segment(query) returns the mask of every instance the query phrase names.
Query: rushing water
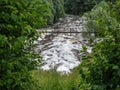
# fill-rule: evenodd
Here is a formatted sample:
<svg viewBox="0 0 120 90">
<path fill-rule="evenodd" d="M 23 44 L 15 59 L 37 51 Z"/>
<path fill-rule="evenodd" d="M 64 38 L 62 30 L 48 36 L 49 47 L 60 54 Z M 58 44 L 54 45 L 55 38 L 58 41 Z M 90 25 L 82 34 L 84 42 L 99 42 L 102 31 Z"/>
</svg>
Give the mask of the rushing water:
<svg viewBox="0 0 120 90">
<path fill-rule="evenodd" d="M 41 69 L 46 70 L 54 69 L 59 72 L 66 73 L 70 73 L 72 69 L 73 69 L 79 65 L 81 61 L 80 50 L 82 50 L 82 46 L 85 45 L 86 45 L 88 49 L 87 51 L 90 53 L 91 51 L 91 47 L 87 46 L 87 41 L 83 38 L 81 33 L 71 33 L 73 34 L 67 33 L 54 34 L 56 33 L 52 34 L 45 34 L 36 41 L 36 46 L 35 50 L 41 54 L 43 58 L 43 62 L 42 60 L 43 66 L 42 65 Z M 71 30 L 81 32 L 84 30 L 83 24 L 84 22 L 83 18 L 76 16 L 69 15 L 65 17 L 67 18 L 62 19 L 61 17 L 60 21 L 53 26 L 49 28 L 48 28 L 45 30 L 53 31 L 57 30 L 62 31 L 64 30 L 67 31 Z"/>
</svg>

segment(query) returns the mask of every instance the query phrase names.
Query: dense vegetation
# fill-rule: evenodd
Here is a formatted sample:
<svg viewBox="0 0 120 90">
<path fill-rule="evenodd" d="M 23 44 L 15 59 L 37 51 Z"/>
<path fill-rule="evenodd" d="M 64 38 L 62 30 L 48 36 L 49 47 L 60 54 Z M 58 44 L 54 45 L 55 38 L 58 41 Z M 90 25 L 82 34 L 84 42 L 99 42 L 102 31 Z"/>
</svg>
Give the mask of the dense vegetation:
<svg viewBox="0 0 120 90">
<path fill-rule="evenodd" d="M 37 90 L 79 90 L 78 83 L 79 85 L 79 74 L 75 72 L 71 73 L 73 74 L 67 75 L 59 75 L 61 74 L 53 70 L 49 70 L 51 71 L 32 71 L 32 75 L 34 80 L 37 81 L 37 85 L 41 88 Z"/>
<path fill-rule="evenodd" d="M 102 3 L 101 0 L 0 0 L 0 90 L 57 90 L 120 90 L 120 0 L 104 0 Z M 72 75 L 68 76 L 62 76 L 57 73 L 53 72 L 44 72 L 32 71 L 32 70 L 36 69 L 37 64 L 41 57 L 34 52 L 33 48 L 33 44 L 34 40 L 36 40 L 39 35 L 36 31 L 36 29 L 50 25 L 54 23 L 61 17 L 65 16 L 64 7 L 65 2 L 65 11 L 70 14 L 80 15 L 87 11 L 84 15 L 87 21 L 86 24 L 86 29 L 87 27 L 86 33 L 91 42 L 95 41 L 96 38 L 101 40 L 98 42 L 94 43 L 93 48 L 93 52 L 89 55 L 83 56 L 83 60 L 81 65 L 74 71 Z M 93 36 L 88 32 L 94 32 L 95 36 Z M 50 80 L 48 80 L 48 77 L 51 77 Z M 31 70 L 33 75 L 31 77 Z M 36 80 L 38 81 L 36 85 Z"/>
<path fill-rule="evenodd" d="M 95 38 L 101 39 L 100 40 L 100 41 L 94 44 L 93 47 L 93 51 L 90 55 L 82 57 L 84 61 L 83 61 L 79 68 L 79 72 L 81 76 L 80 89 L 81 90 L 119 90 L 120 88 L 120 35 L 120 17 L 119 19 L 120 12 L 119 14 L 120 6 L 120 1 L 118 0 L 115 4 L 111 4 L 104 2 L 102 2 L 93 8 L 92 11 L 84 15 L 87 17 L 87 27 L 88 32 L 92 30 L 96 33 Z M 89 35 L 90 37 L 90 33 L 88 33 Z"/>
<path fill-rule="evenodd" d="M 119 90 L 120 88 L 120 35 L 120 16 L 119 18 L 120 12 L 119 14 L 120 6 L 120 1 L 118 0 L 118 1 L 114 3 L 106 2 L 101 2 L 97 5 L 90 11 L 84 14 L 84 17 L 85 15 L 87 21 L 85 25 L 87 29 L 86 34 L 90 40 L 90 42 L 93 47 L 93 52 L 89 55 L 86 56 L 86 55 L 82 57 L 83 61 L 82 62 L 76 70 L 74 70 L 73 74 L 70 75 L 66 77 L 66 76 L 61 77 L 60 75 L 56 73 L 52 74 L 49 72 L 34 72 L 34 74 L 33 74 L 35 79 L 38 79 L 38 82 L 42 84 L 44 83 L 45 86 L 42 85 L 41 88 L 47 90 L 47 89 L 52 90 Z M 37 78 L 41 76 L 41 73 L 43 77 L 44 76 L 45 81 L 41 81 L 44 79 Z M 92 35 L 88 32 L 92 32 L 90 31 L 94 32 L 95 36 Z M 94 42 L 97 38 L 99 40 L 98 42 Z M 39 75 L 36 78 L 35 74 Z M 69 81 L 67 82 L 67 84 L 65 80 Z M 44 75 L 47 73 L 47 76 Z M 47 78 L 49 77 L 50 79 Z"/>
<path fill-rule="evenodd" d="M 62 0 L 60 1 L 61 0 L 54 1 L 56 0 L 51 1 L 47 0 L 6 0 L 0 0 L 0 73 L 0 90 L 33 90 L 35 89 L 36 90 L 34 82 L 33 82 L 29 71 L 33 70 L 37 64 L 35 60 L 36 58 L 41 59 L 34 53 L 33 48 L 33 41 L 38 38 L 36 37 L 38 36 L 35 29 L 38 28 L 42 28 L 40 27 L 44 26 L 48 24 L 51 24 L 59 18 L 59 17 L 64 16 L 63 6 L 61 6 L 61 4 L 63 4 Z M 57 6 L 57 5 L 60 5 L 59 9 Z M 58 13 L 59 10 L 61 10 L 62 11 Z"/>
<path fill-rule="evenodd" d="M 65 1 L 65 9 L 66 13 L 77 15 L 82 15 L 85 13 L 83 12 L 89 11 L 96 5 L 100 2 L 103 0 L 63 0 Z M 107 1 L 114 2 L 117 0 L 104 0 L 102 1 Z"/>
</svg>

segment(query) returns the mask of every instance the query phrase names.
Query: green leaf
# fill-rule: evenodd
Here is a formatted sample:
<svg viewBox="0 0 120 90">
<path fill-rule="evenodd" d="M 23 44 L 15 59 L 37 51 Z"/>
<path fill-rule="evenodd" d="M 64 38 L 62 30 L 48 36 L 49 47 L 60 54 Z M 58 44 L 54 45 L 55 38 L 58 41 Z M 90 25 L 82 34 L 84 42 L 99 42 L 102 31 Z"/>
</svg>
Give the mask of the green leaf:
<svg viewBox="0 0 120 90">
<path fill-rule="evenodd" d="M 119 70 L 119 66 L 115 65 L 114 66 L 113 64 L 112 69 Z"/>
</svg>

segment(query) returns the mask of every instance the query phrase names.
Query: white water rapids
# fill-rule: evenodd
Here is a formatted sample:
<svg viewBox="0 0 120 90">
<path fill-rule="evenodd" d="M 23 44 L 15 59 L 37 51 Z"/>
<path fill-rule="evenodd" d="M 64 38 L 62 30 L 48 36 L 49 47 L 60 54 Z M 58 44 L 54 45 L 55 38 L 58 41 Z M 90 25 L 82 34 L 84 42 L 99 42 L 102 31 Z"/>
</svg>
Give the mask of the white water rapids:
<svg viewBox="0 0 120 90">
<path fill-rule="evenodd" d="M 70 33 L 65 33 L 57 34 L 53 33 L 55 34 L 43 34 L 43 36 L 38 39 L 35 43 L 36 45 L 35 50 L 42 55 L 43 59 L 42 63 L 44 64 L 40 67 L 40 69 L 47 70 L 54 69 L 58 72 L 66 73 L 70 73 L 72 69 L 73 69 L 79 65 L 81 61 L 80 50 L 82 50 L 82 46 L 85 45 L 87 46 L 88 50 L 87 50 L 89 54 L 91 51 L 91 46 L 90 48 L 87 44 L 87 40 L 84 37 L 83 38 L 81 33 L 74 33 L 70 35 Z M 65 17 L 67 18 L 62 19 L 62 17 L 58 23 L 57 23 L 52 27 L 46 29 L 44 30 L 55 31 L 55 30 L 64 31 L 62 30 L 69 31 L 71 28 L 71 30 L 76 31 L 82 32 L 84 29 L 83 25 L 84 21 L 83 18 L 76 16 L 69 15 Z M 38 30 L 39 31 L 43 29 Z"/>
</svg>

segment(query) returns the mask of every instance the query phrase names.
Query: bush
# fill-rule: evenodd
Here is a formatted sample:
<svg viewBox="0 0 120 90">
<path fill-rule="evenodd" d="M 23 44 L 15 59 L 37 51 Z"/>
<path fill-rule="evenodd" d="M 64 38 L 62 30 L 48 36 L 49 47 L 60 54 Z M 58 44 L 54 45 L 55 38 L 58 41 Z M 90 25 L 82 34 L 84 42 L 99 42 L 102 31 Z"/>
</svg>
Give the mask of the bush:
<svg viewBox="0 0 120 90">
<path fill-rule="evenodd" d="M 24 0 L 17 1 L 13 0 L 1 0 L 0 3 L 0 73 L 0 89 L 3 90 L 29 90 L 36 90 L 34 82 L 33 82 L 30 73 L 29 75 L 29 71 L 35 69 L 37 63 L 35 60 L 37 57 L 33 50 L 33 42 L 36 38 L 37 40 L 36 32 L 35 28 L 40 27 L 44 25 L 46 25 L 47 21 L 45 17 L 50 16 L 45 14 L 47 13 L 44 11 L 49 11 L 47 7 L 46 8 L 47 4 L 43 4 L 41 1 L 35 0 L 28 1 Z M 42 16 L 41 14 L 42 12 Z"/>
<path fill-rule="evenodd" d="M 84 15 L 87 19 L 86 25 L 87 35 L 88 37 L 92 37 L 91 32 L 93 32 L 96 38 L 97 37 L 102 37 L 106 36 L 106 32 L 108 35 L 108 33 L 113 34 L 112 30 L 113 31 L 114 31 L 118 25 L 118 23 L 115 18 L 112 18 L 114 17 L 110 14 L 114 12 L 111 12 L 111 8 L 112 8 L 109 4 L 103 1 L 103 2 L 100 3 L 91 10 L 92 11 L 84 14 Z"/>
<path fill-rule="evenodd" d="M 120 1 L 118 0 L 115 4 L 109 5 L 108 3 L 102 2 L 98 5 L 88 14 L 87 15 L 89 19 L 87 19 L 91 21 L 91 28 L 89 24 L 90 29 L 91 29 L 95 30 L 94 25 L 98 26 L 95 28 L 98 30 L 97 35 L 97 39 L 98 37 L 102 38 L 102 41 L 99 42 L 94 44 L 92 53 L 90 55 L 86 56 L 83 57 L 83 61 L 79 68 L 80 76 L 80 77 L 82 80 L 79 85 L 80 85 L 80 90 L 119 90 L 120 88 L 120 47 L 120 35 L 120 23 L 118 13 L 119 8 L 118 5 L 120 5 Z"/>
<path fill-rule="evenodd" d="M 85 13 L 83 12 L 89 11 L 97 4 L 102 0 L 66 0 L 65 1 L 65 9 L 66 13 L 77 15 L 82 15 Z M 104 0 L 102 1 L 107 1 L 114 2 L 117 0 Z"/>
<path fill-rule="evenodd" d="M 102 0 L 65 0 L 65 7 L 66 13 L 78 15 L 79 13 L 81 15 L 85 12 L 91 10 L 94 6 L 96 4 L 100 1 Z"/>
<path fill-rule="evenodd" d="M 16 0 L 18 1 L 12 0 L 1 0 L 0 3 L 0 73 L 1 71 L 0 78 L 0 89 L 3 90 L 34 90 L 38 89 L 36 85 L 32 79 L 30 73 L 28 72 L 36 68 L 38 61 L 35 61 L 36 58 L 41 60 L 41 57 L 34 52 L 33 47 L 33 41 L 37 39 L 38 35 L 35 29 L 38 28 L 40 28 L 47 25 L 47 24 L 51 24 L 59 18 L 64 15 L 63 5 L 63 1 L 45 0 Z"/>
<path fill-rule="evenodd" d="M 46 0 L 33 0 L 29 1 L 30 4 L 28 6 L 28 11 L 29 11 L 26 15 L 28 14 L 29 16 L 26 17 L 27 20 L 30 24 L 32 26 L 35 28 L 40 28 L 48 24 L 50 16 L 51 18 L 52 16 L 51 8 L 49 7 L 51 7 L 51 3 L 50 3 Z"/>
<path fill-rule="evenodd" d="M 54 9 L 53 11 L 54 19 L 55 23 L 60 17 L 64 17 L 65 13 L 64 8 L 64 0 L 52 0 Z"/>
<path fill-rule="evenodd" d="M 86 18 L 87 19 L 85 25 L 86 23 L 86 29 L 87 31 L 86 32 L 88 37 L 92 37 L 91 34 L 92 31 L 94 33 L 96 37 L 101 36 L 103 36 L 105 30 L 103 29 L 107 28 L 106 29 L 111 26 L 113 27 L 115 24 L 115 22 L 114 25 L 113 25 L 111 25 L 114 24 L 111 22 L 112 21 L 112 17 L 110 15 L 110 5 L 109 7 L 108 3 L 104 2 L 102 2 L 96 6 L 89 12 L 84 14 L 84 15 Z M 108 26 L 107 23 L 110 22 L 110 24 Z"/>
</svg>

